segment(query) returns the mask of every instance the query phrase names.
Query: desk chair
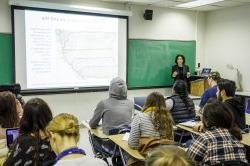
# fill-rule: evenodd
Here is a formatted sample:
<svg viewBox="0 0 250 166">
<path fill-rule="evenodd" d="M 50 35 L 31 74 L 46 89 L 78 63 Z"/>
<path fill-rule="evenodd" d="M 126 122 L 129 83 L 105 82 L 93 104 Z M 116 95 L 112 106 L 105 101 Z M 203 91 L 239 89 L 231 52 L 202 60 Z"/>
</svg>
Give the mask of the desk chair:
<svg viewBox="0 0 250 166">
<path fill-rule="evenodd" d="M 146 101 L 146 98 L 148 97 L 144 97 L 140 96 L 142 97 L 134 97 L 134 109 L 137 109 L 135 110 L 141 111 Z M 165 101 L 166 100 L 170 98 L 169 96 L 164 96 Z"/>
<path fill-rule="evenodd" d="M 111 158 L 112 162 L 112 165 L 115 166 L 121 165 L 121 163 L 118 163 L 122 161 L 121 159 L 120 161 L 120 153 L 117 146 L 108 138 L 100 138 L 91 133 L 90 129 L 88 132 L 89 136 L 89 140 L 95 157 L 104 160 L 109 166 L 108 158 Z M 125 127 L 123 128 L 116 128 L 112 129 L 109 131 L 109 135 L 121 134 L 123 133 L 130 132 L 130 127 Z"/>
<path fill-rule="evenodd" d="M 246 126 L 247 129 L 250 130 L 250 99 L 248 99 L 247 104 L 246 111 L 245 112 Z"/>
<path fill-rule="evenodd" d="M 114 152 L 111 158 L 112 158 L 112 163 L 114 166 L 117 165 L 121 165 L 126 166 L 126 162 L 124 161 L 126 161 L 124 153 L 122 149 L 120 148 L 119 147 L 119 146 L 115 144 Z M 128 132 L 129 133 L 131 129 L 130 125 L 129 127 L 120 129 L 116 134 L 124 134 Z M 117 129 L 114 130 L 117 131 Z"/>
<path fill-rule="evenodd" d="M 183 143 L 187 143 L 186 142 L 191 139 L 195 139 L 195 136 L 190 132 L 186 131 L 182 129 L 178 129 L 180 130 L 175 130 L 174 133 L 175 141 L 179 143 L 177 144 L 180 145 Z M 197 117 L 193 118 L 195 119 L 182 119 L 184 120 L 177 122 L 179 123 L 186 122 L 192 120 L 196 121 L 200 121 L 201 120 Z M 178 138 L 180 139 L 177 139 Z"/>
<path fill-rule="evenodd" d="M 134 109 L 135 109 L 139 111 L 142 109 L 146 101 L 146 97 L 134 97 Z"/>
</svg>

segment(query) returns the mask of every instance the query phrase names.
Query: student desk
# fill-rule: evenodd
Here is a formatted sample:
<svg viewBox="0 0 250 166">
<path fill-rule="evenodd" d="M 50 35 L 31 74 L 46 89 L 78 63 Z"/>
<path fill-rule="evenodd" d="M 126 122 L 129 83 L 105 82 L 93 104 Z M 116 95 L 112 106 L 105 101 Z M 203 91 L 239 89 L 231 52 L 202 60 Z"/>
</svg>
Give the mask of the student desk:
<svg viewBox="0 0 250 166">
<path fill-rule="evenodd" d="M 81 127 L 84 128 L 85 127 L 89 130 L 91 134 L 93 134 L 98 137 L 103 139 L 107 139 L 108 137 L 108 135 L 104 134 L 100 128 L 95 129 L 91 129 L 87 121 L 82 121 L 81 123 Z"/>
<path fill-rule="evenodd" d="M 250 133 L 244 133 L 246 134 L 242 134 L 242 138 L 241 143 L 247 146 L 250 146 Z M 193 128 L 181 125 L 177 125 L 175 126 L 184 130 L 193 133 L 191 134 L 199 135 L 200 133 L 201 132 L 194 131 Z"/>
<path fill-rule="evenodd" d="M 245 133 L 247 134 L 242 134 L 242 139 L 241 143 L 245 145 L 250 147 L 250 133 Z"/>
<path fill-rule="evenodd" d="M 3 164 L 6 158 L 8 153 L 8 149 L 6 144 L 6 140 L 5 139 L 1 139 L 0 142 L 0 165 L 4 165 Z"/>
<path fill-rule="evenodd" d="M 108 137 L 109 136 L 105 134 L 101 131 L 103 130 L 100 130 L 99 128 L 97 129 L 91 129 L 90 132 L 96 136 L 103 139 L 107 139 Z"/>
<path fill-rule="evenodd" d="M 193 130 L 193 128 L 185 126 L 179 124 L 177 125 L 176 126 L 176 127 L 184 130 L 189 132 L 193 134 L 199 135 L 200 133 Z"/>
<path fill-rule="evenodd" d="M 125 134 L 119 134 L 117 135 L 110 135 L 109 138 L 111 140 L 118 146 L 125 151 L 134 158 L 140 160 L 145 160 L 145 159 L 138 151 L 138 150 L 133 149 L 128 146 L 128 142 L 125 140 L 123 140 L 123 138 Z"/>
<path fill-rule="evenodd" d="M 237 91 L 236 90 L 235 95 L 245 97 L 250 97 L 250 91 L 243 91 L 241 92 Z"/>
<path fill-rule="evenodd" d="M 199 135 L 199 132 L 194 131 L 193 128 L 178 124 L 177 123 L 176 127 L 182 129 L 182 132 L 181 137 L 178 143 L 178 145 L 180 145 L 183 137 L 184 136 L 184 132 L 187 131 L 191 133 L 191 136 L 193 140 L 194 138 L 193 134 L 198 135 Z"/>
</svg>

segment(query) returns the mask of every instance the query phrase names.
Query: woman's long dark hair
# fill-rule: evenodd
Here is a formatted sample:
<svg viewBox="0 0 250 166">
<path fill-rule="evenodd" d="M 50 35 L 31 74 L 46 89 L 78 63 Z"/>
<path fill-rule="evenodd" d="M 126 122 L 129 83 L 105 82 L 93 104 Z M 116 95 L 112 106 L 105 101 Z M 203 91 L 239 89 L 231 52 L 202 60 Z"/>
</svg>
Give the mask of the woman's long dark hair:
<svg viewBox="0 0 250 166">
<path fill-rule="evenodd" d="M 155 130 L 159 132 L 159 133 L 162 138 L 172 139 L 173 137 L 173 119 L 169 111 L 166 107 L 164 96 L 158 92 L 151 92 L 153 93 L 149 94 L 146 100 L 146 102 L 143 108 L 143 111 L 150 107 L 155 107 L 154 110 L 151 115 L 153 125 L 154 125 Z"/>
<path fill-rule="evenodd" d="M 213 99 L 214 100 L 209 100 L 203 109 L 203 123 L 206 128 L 210 128 L 212 127 L 228 129 L 230 133 L 238 139 L 241 140 L 242 138 L 242 136 L 239 128 L 234 122 L 234 116 L 231 110 L 223 103 L 217 100 Z"/>
<path fill-rule="evenodd" d="M 10 92 L 6 91 L 4 92 L 0 92 L 0 126 L 3 128 L 10 128 L 17 127 L 19 124 L 19 118 L 16 106 L 16 98 L 14 94 Z"/>
<path fill-rule="evenodd" d="M 175 93 L 179 95 L 182 100 L 187 108 L 188 108 L 188 101 L 189 97 L 188 96 L 187 85 L 185 81 L 181 80 L 176 80 L 176 81 L 173 86 L 173 89 Z"/>
<path fill-rule="evenodd" d="M 24 105 L 24 109 L 23 116 L 21 119 L 20 124 L 20 137 L 23 135 L 30 134 L 34 134 L 36 141 L 36 145 L 35 150 L 36 150 L 34 158 L 34 164 L 37 165 L 38 165 L 39 157 L 39 146 L 41 139 L 40 134 L 39 136 L 39 131 L 45 131 L 46 127 L 48 124 L 53 118 L 51 110 L 48 105 L 45 101 L 39 98 L 34 98 L 30 100 Z"/>
<path fill-rule="evenodd" d="M 177 61 L 179 57 L 181 57 L 183 61 L 183 65 L 185 65 L 185 56 L 181 54 L 177 54 L 179 55 L 176 55 L 175 60 L 175 62 L 178 66 L 178 62 Z"/>
</svg>

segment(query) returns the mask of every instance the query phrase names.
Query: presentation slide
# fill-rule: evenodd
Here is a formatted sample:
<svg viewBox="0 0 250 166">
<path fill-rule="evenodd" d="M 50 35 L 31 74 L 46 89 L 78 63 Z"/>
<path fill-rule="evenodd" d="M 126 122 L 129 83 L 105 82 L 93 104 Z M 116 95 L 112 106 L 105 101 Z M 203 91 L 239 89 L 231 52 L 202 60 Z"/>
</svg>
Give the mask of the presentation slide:
<svg viewBox="0 0 250 166">
<path fill-rule="evenodd" d="M 127 19 L 115 17 L 109 17 L 83 14 L 59 13 L 47 11 L 23 10 L 17 9 L 14 14 L 15 24 L 15 45 L 20 45 L 15 47 L 16 67 L 16 82 L 20 82 L 22 89 L 43 89 L 64 88 L 87 87 L 97 87 L 108 86 L 112 78 L 119 76 L 126 79 L 126 67 L 126 63 L 127 41 Z"/>
</svg>

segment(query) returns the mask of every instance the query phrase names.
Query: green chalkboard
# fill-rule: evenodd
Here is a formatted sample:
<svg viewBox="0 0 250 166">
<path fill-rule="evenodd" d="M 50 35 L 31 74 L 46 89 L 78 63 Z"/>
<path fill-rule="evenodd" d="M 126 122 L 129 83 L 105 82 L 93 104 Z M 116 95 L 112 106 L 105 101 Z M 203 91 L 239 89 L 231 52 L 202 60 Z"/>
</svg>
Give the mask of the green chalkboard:
<svg viewBox="0 0 250 166">
<path fill-rule="evenodd" d="M 140 88 L 161 87 L 165 87 L 173 85 L 173 80 L 171 76 L 171 71 L 172 67 L 175 63 L 175 58 L 177 54 L 181 54 L 185 55 L 186 59 L 186 63 L 189 67 L 192 74 L 195 69 L 196 41 L 180 41 L 158 40 L 151 40 L 133 39 L 128 40 L 128 62 L 127 66 L 128 76 L 128 87 L 132 89 L 133 88 Z"/>
<path fill-rule="evenodd" d="M 14 62 L 13 58 L 12 35 L 10 34 L 4 34 L 0 33 L 0 84 L 7 84 L 12 83 L 14 82 L 13 78 L 14 72 Z"/>
</svg>

